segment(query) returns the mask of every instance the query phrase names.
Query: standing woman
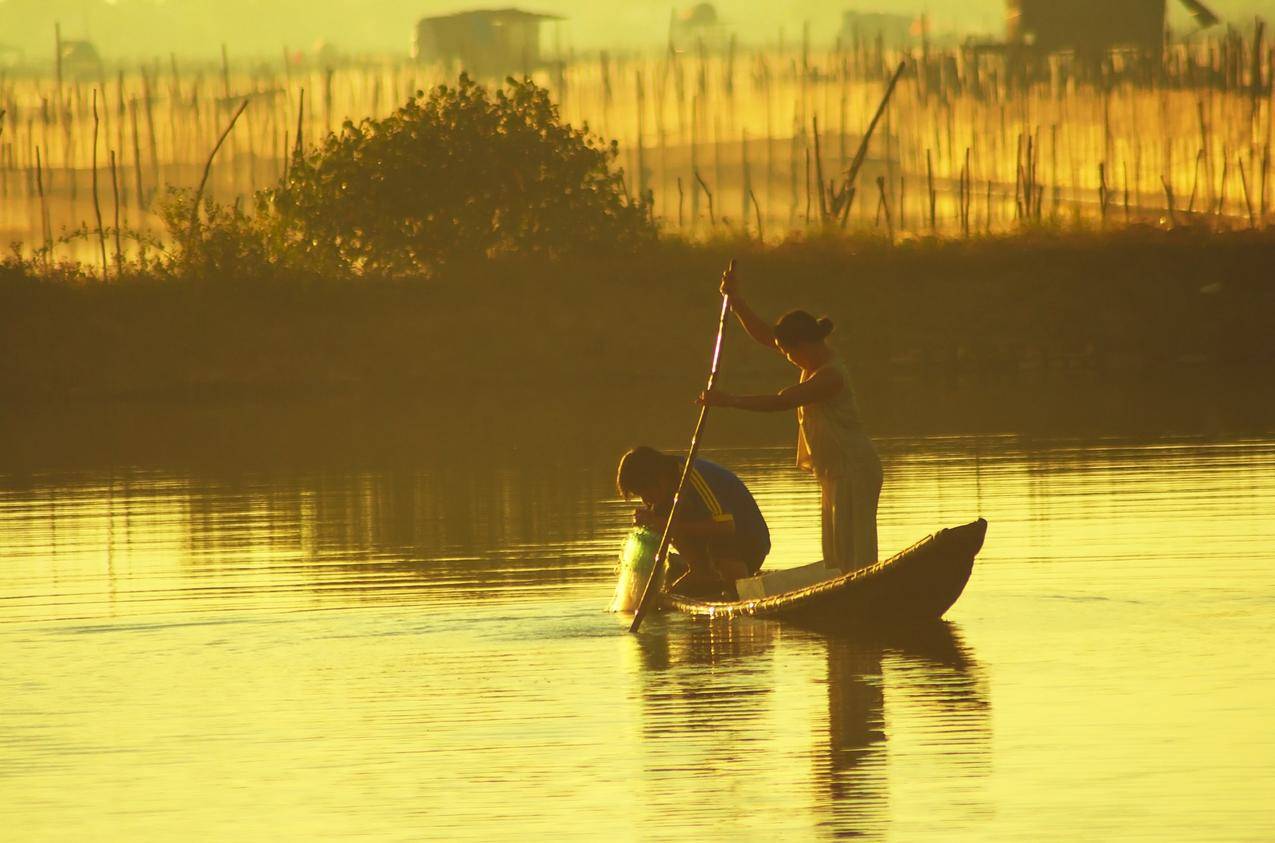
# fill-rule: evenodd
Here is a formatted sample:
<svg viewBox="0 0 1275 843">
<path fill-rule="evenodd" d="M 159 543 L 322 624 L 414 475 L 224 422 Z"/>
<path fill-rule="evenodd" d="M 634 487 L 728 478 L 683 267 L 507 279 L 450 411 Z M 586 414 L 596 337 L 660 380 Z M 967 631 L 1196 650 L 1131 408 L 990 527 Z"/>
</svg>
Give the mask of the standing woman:
<svg viewBox="0 0 1275 843">
<path fill-rule="evenodd" d="M 820 485 L 822 496 L 822 543 L 825 565 L 849 572 L 869 565 L 878 560 L 876 514 L 883 476 L 879 457 L 862 424 L 847 368 L 825 341 L 833 329 L 832 321 L 798 309 L 785 315 L 772 327 L 748 306 L 733 271 L 725 272 L 720 288 L 745 331 L 762 345 L 781 354 L 801 371 L 799 383 L 769 395 L 737 395 L 715 389 L 700 396 L 701 404 L 764 412 L 797 410 L 799 425 L 797 466 L 813 473 Z"/>
</svg>

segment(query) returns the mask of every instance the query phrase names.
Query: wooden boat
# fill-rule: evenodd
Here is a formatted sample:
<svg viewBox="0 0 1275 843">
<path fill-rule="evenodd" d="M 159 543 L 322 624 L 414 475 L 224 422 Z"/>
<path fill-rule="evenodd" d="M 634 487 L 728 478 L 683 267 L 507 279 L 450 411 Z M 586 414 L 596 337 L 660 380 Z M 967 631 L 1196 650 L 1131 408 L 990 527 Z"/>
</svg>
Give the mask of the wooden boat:
<svg viewBox="0 0 1275 843">
<path fill-rule="evenodd" d="M 792 591 L 752 600 L 724 601 L 701 600 L 674 593 L 662 595 L 662 608 L 704 618 L 759 617 L 777 618 L 811 627 L 832 628 L 910 623 L 940 618 L 959 598 L 971 574 L 975 556 L 983 545 L 988 523 L 982 518 L 967 525 L 941 530 L 892 557 L 860 570 Z"/>
</svg>

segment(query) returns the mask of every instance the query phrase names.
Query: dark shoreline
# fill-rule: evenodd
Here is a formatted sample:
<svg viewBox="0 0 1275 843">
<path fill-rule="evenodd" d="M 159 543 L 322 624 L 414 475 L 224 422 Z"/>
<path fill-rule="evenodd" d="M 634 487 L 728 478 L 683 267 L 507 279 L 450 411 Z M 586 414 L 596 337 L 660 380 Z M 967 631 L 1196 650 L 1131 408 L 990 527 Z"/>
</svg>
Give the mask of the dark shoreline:
<svg viewBox="0 0 1275 843">
<path fill-rule="evenodd" d="M 1034 234 L 978 241 L 920 241 L 895 246 L 872 240 L 819 240 L 762 248 L 753 243 L 663 244 L 640 256 L 602 256 L 550 262 L 496 261 L 456 268 L 442 278 L 387 281 L 360 279 L 258 283 L 233 278 L 72 284 L 30 278 L 10 267 L 0 274 L 0 393 L 8 404 L 76 399 L 203 399 L 394 395 L 425 391 L 457 392 L 523 387 L 586 392 L 621 384 L 691 388 L 701 379 L 717 306 L 716 277 L 730 256 L 738 257 L 750 302 L 769 316 L 797 306 L 831 316 L 839 326 L 834 338 L 862 379 L 1019 380 L 1084 373 L 1097 378 L 1163 377 L 1180 369 L 1262 373 L 1275 369 L 1275 230 L 1221 233 L 1135 229 L 1108 233 Z M 772 384 L 788 378 L 787 365 L 731 332 L 725 372 L 736 385 Z"/>
<path fill-rule="evenodd" d="M 514 386 L 458 401 L 443 392 L 255 398 L 74 399 L 10 403 L 0 406 L 0 476 L 17 478 L 129 466 L 221 475 L 245 471 L 391 467 L 463 456 L 467 464 L 493 466 L 508 462 L 555 465 L 568 450 L 587 453 L 595 471 L 605 476 L 622 450 L 643 442 L 673 450 L 684 449 L 696 412 L 691 402 L 696 385 L 667 383 L 564 392 Z M 1154 378 L 1079 373 L 1016 379 L 858 379 L 857 386 L 868 431 L 879 443 L 922 436 L 986 437 L 1006 443 L 1066 439 L 1088 444 L 1181 439 L 1220 440 L 1269 435 L 1275 428 L 1275 383 L 1265 372 L 1232 372 L 1227 377 L 1197 366 Z M 719 411 L 710 418 L 705 445 L 711 450 L 761 446 L 792 447 L 796 424 L 791 413 L 757 414 Z M 758 385 L 775 388 L 790 381 L 787 377 Z"/>
</svg>

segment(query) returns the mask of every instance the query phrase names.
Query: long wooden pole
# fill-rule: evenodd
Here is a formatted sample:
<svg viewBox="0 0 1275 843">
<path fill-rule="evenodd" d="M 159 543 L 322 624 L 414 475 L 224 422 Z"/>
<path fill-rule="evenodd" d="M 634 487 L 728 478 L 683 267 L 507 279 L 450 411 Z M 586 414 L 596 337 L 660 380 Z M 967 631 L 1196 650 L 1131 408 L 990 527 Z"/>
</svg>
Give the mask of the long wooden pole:
<svg viewBox="0 0 1275 843">
<path fill-rule="evenodd" d="M 676 487 L 651 574 L 645 586 L 629 632 L 637 632 L 656 594 L 660 589 L 671 543 L 672 527 L 682 498 L 682 494 L 697 454 L 709 407 L 705 404 L 701 409 L 693 432 L 688 452 Z M 730 297 L 723 294 L 718 326 L 706 391 L 711 391 L 715 385 L 720 367 L 721 354 L 726 323 L 730 310 Z M 727 272 L 733 272 L 736 262 L 732 258 Z"/>
</svg>

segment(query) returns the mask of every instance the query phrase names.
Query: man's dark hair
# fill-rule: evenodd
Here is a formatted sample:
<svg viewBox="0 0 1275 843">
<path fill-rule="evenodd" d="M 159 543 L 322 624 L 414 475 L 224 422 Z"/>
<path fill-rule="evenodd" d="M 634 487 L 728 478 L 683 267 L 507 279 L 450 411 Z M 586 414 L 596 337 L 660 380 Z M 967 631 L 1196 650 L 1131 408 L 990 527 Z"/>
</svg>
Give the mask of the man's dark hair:
<svg viewBox="0 0 1275 843">
<path fill-rule="evenodd" d="M 638 446 L 625 453 L 620 461 L 617 473 L 617 490 L 626 500 L 643 490 L 648 490 L 654 486 L 676 458 L 648 446 Z"/>
</svg>

